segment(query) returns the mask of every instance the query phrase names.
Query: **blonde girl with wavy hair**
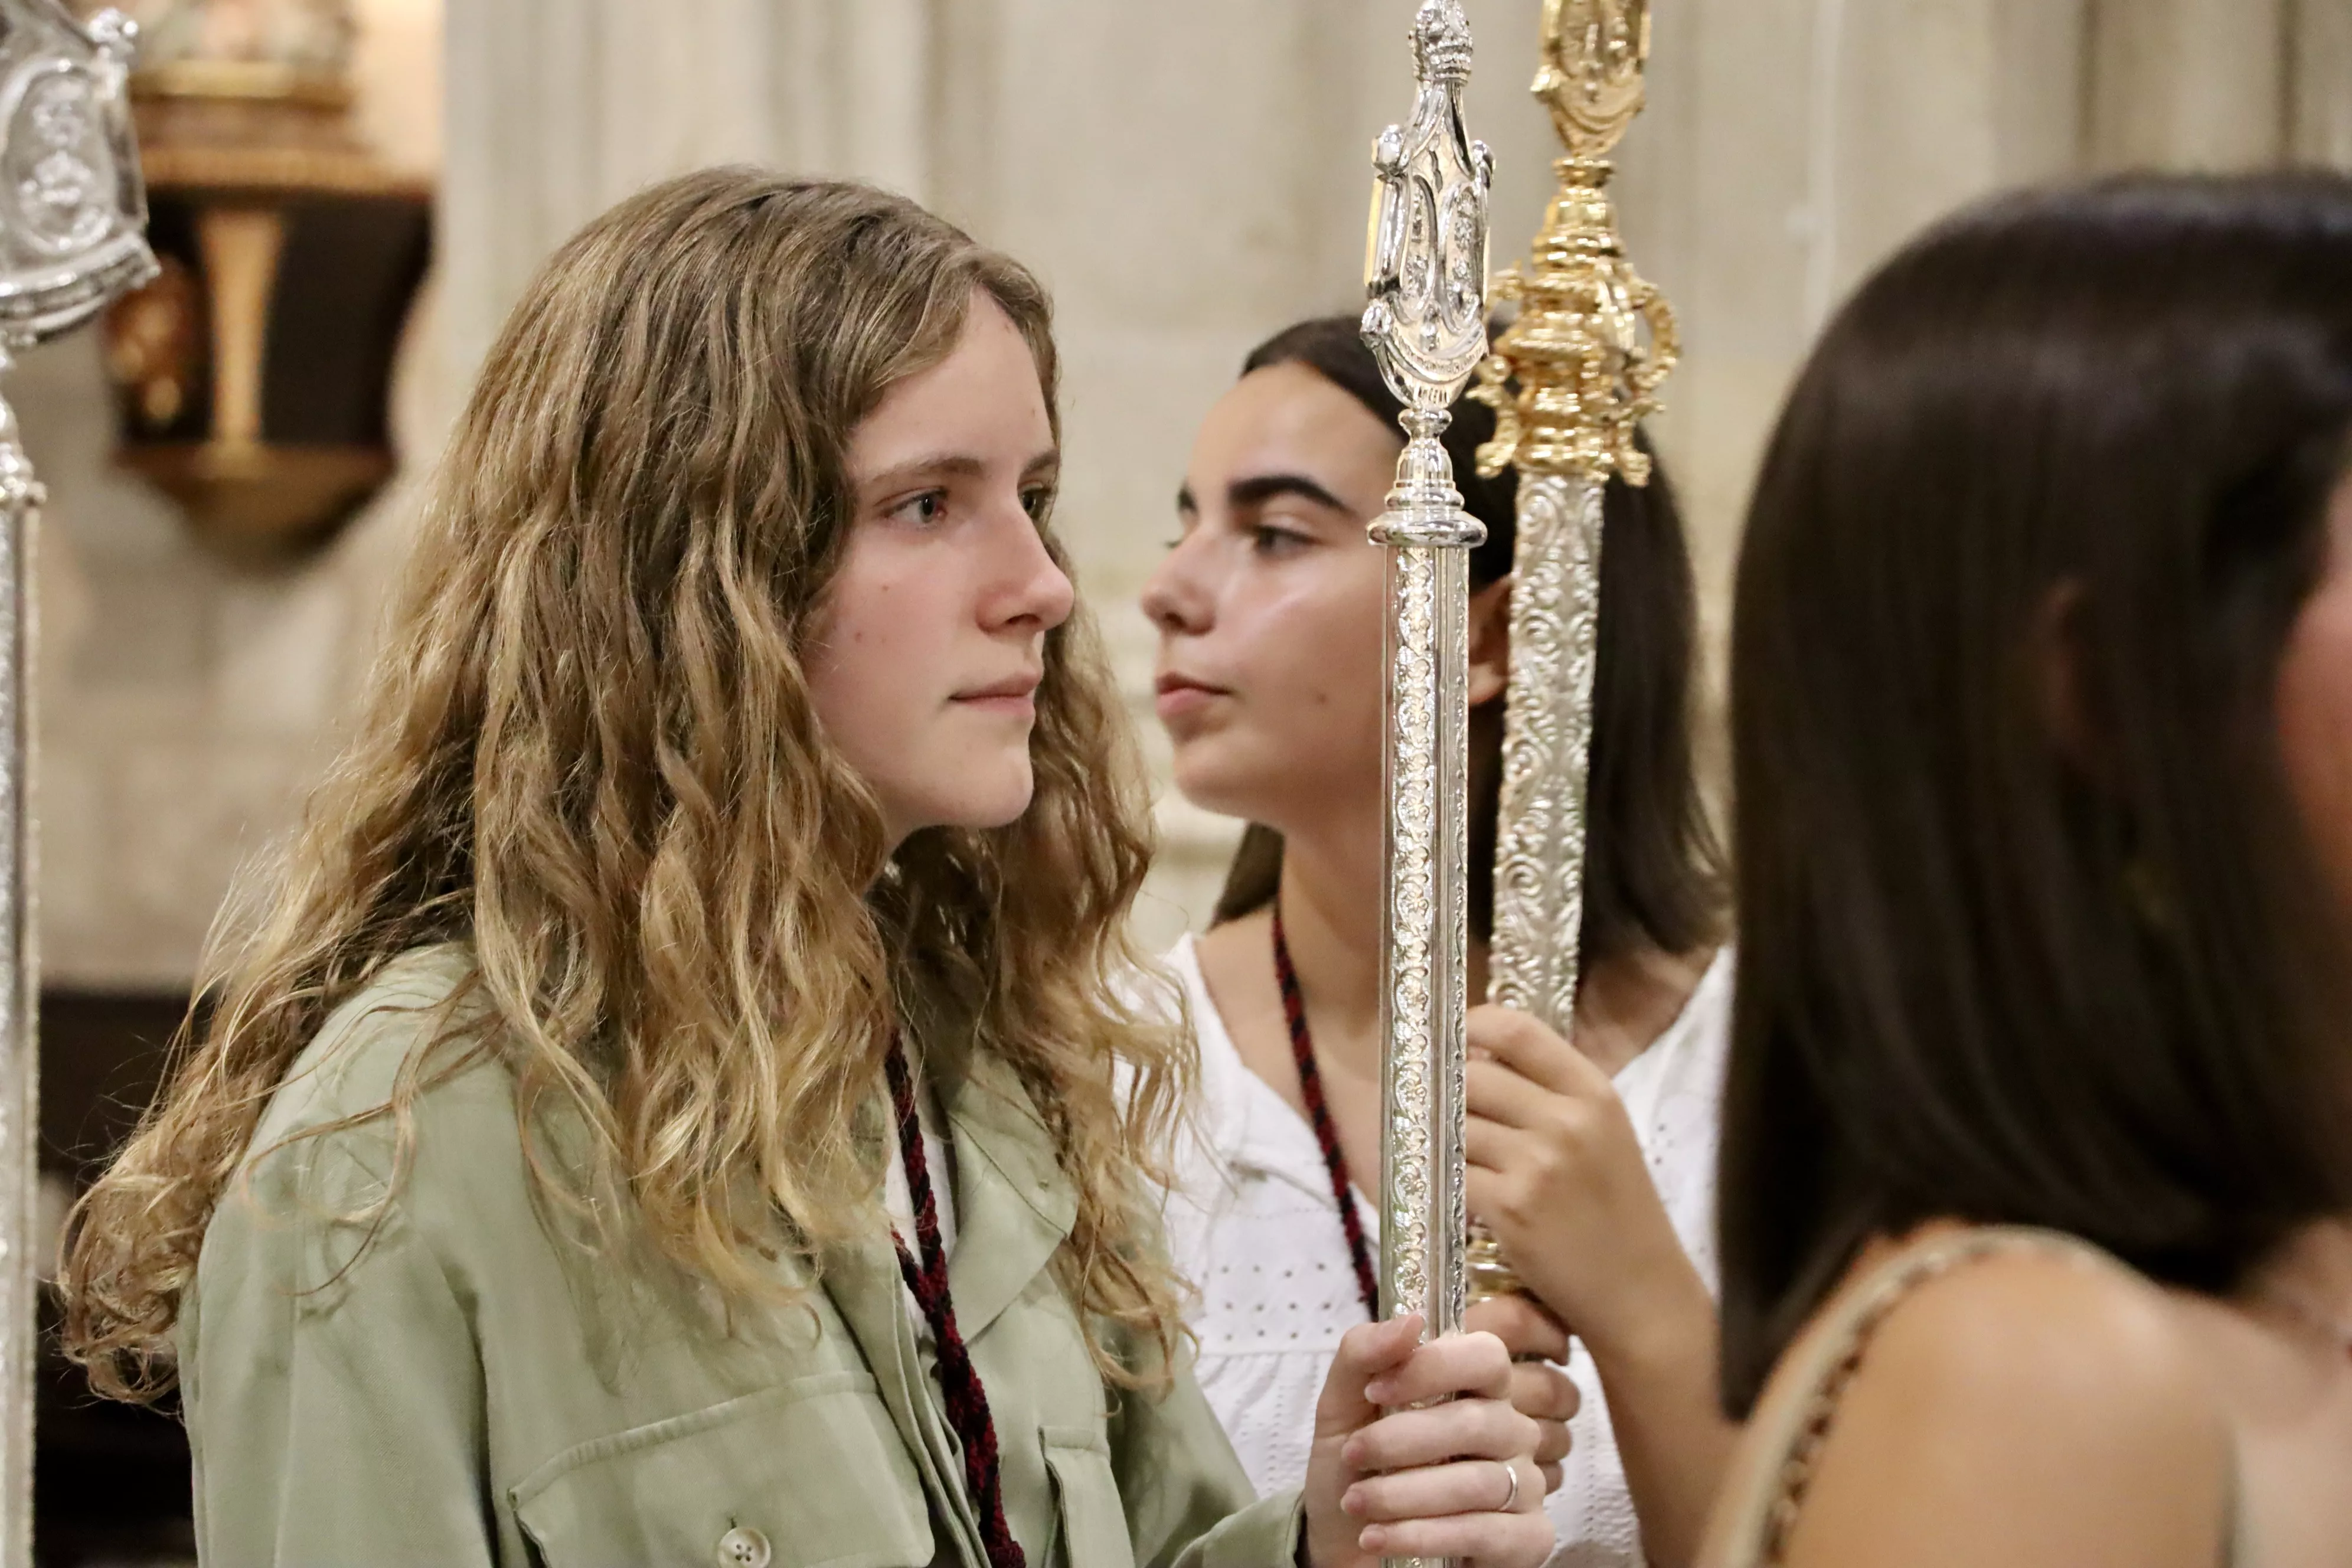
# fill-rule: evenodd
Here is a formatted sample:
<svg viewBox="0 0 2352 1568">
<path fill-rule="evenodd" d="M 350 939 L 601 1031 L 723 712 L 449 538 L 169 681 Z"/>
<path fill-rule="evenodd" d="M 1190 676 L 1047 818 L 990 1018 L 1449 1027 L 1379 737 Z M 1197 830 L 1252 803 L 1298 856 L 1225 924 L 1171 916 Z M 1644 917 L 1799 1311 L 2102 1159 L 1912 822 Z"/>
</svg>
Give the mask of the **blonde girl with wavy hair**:
<svg viewBox="0 0 2352 1568">
<path fill-rule="evenodd" d="M 593 222 L 545 266 L 495 345 L 446 457 L 359 733 L 318 795 L 256 934 L 208 973 L 209 1009 L 139 1132 L 73 1216 L 64 1279 L 68 1345 L 103 1393 L 150 1399 L 178 1384 L 193 1442 L 200 1554 L 212 1563 L 310 1564 L 1354 1564 L 1385 1553 L 1533 1565 L 1545 1554 L 1535 1423 L 1510 1408 L 1507 1355 L 1484 1334 L 1415 1344 L 1411 1322 L 1365 1327 L 1340 1355 L 1316 1416 L 1316 1465 L 1302 1494 L 1257 1504 L 1191 1377 L 1147 1192 L 1193 1062 L 1190 1042 L 1138 1018 L 1124 923 L 1150 853 L 1142 783 L 1049 521 L 1059 452 L 1048 300 L 1031 274 L 906 201 L 861 186 L 718 169 L 651 188 Z"/>
</svg>

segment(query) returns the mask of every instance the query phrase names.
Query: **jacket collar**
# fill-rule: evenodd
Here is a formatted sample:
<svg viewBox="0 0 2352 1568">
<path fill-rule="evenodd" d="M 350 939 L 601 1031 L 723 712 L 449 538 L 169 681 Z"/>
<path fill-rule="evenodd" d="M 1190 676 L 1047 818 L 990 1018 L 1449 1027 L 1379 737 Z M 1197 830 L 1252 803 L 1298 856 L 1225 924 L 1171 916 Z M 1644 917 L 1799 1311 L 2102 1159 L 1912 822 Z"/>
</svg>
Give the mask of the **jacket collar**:
<svg viewBox="0 0 2352 1568">
<path fill-rule="evenodd" d="M 992 1058 L 980 1057 L 958 1078 L 948 1110 L 958 1154 L 958 1240 L 949 1266 L 959 1330 L 969 1342 L 982 1333 L 1045 1269 L 1076 1220 L 1076 1196 L 1054 1154 L 1051 1138 L 1015 1073 Z M 908 1301 L 893 1243 L 886 1234 L 829 1250 L 824 1267 L 824 1289 L 866 1362 L 908 1453 L 915 1458 L 931 1498 L 943 1508 L 967 1562 L 982 1562 L 977 1527 L 962 1479 L 940 1473 L 941 1456 L 951 1452 L 924 1381 Z"/>
<path fill-rule="evenodd" d="M 1052 1139 L 1016 1073 L 993 1058 L 982 1053 L 954 1080 L 948 1110 L 956 1149 L 958 1238 L 950 1261 L 950 1286 L 959 1330 L 967 1342 L 976 1339 L 1047 1268 L 1076 1221 L 1076 1194 L 1055 1155 Z M 830 1251 L 824 1267 L 826 1289 L 886 1391 L 894 1381 L 887 1369 L 916 1367 L 912 1321 L 893 1245 L 887 1235 Z M 913 1413 L 893 1399 L 892 1412 L 912 1444 Z"/>
<path fill-rule="evenodd" d="M 955 1135 L 959 1240 L 950 1261 L 950 1277 L 959 1329 L 968 1341 L 975 1339 L 1045 1271 L 1075 1225 L 1076 1194 L 1055 1155 L 1052 1138 L 1015 1071 L 991 1055 L 977 1052 L 958 1083 L 947 1112 Z"/>
</svg>

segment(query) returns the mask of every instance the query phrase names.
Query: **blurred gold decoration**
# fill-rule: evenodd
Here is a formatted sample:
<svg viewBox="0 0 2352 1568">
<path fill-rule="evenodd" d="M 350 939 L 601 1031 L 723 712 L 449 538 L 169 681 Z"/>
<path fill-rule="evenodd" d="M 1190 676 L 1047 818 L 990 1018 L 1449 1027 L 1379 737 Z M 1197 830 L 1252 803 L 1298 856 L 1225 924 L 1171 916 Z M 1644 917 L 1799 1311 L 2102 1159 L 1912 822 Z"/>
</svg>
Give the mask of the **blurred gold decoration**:
<svg viewBox="0 0 2352 1568">
<path fill-rule="evenodd" d="M 1605 158 L 1645 104 L 1644 69 L 1650 45 L 1647 0 L 1549 0 L 1543 12 L 1539 49 L 1542 63 L 1531 89 L 1550 112 L 1558 136 L 1571 158 Z"/>
<path fill-rule="evenodd" d="M 1479 450 L 1479 472 L 1489 477 L 1516 465 L 1522 474 L 1576 474 L 1604 480 L 1613 470 L 1636 486 L 1646 482 L 1649 463 L 1634 446 L 1633 429 L 1658 406 L 1654 394 L 1680 356 L 1675 315 L 1655 288 L 1636 273 L 1624 255 L 1608 188 L 1613 170 L 1607 157 L 1643 107 L 1650 32 L 1647 0 L 1545 0 L 1541 37 L 1542 63 L 1531 89 L 1546 105 L 1568 153 L 1554 163 L 1559 184 L 1526 272 L 1515 265 L 1493 279 L 1491 297 L 1519 308 L 1483 365 L 1475 396 L 1497 410 L 1497 434 Z"/>
<path fill-rule="evenodd" d="M 386 409 L 392 356 L 428 255 L 431 193 L 426 183 L 391 169 L 358 141 L 351 125 L 349 0 L 142 0 L 144 51 L 130 82 L 150 191 L 152 239 L 166 268 L 153 286 L 118 303 L 109 322 L 110 362 L 123 396 L 122 462 L 174 496 L 202 536 L 243 552 L 274 552 L 314 542 L 371 498 L 394 470 Z"/>
<path fill-rule="evenodd" d="M 1481 365 L 1475 396 L 1497 411 L 1496 437 L 1478 450 L 1478 471 L 1488 478 L 1515 464 L 1519 472 L 1510 631 L 1510 670 L 1498 819 L 1489 1000 L 1520 1009 L 1572 1038 L 1578 985 L 1605 485 L 1613 474 L 1636 486 L 1647 483 L 1651 465 L 1634 439 L 1680 350 L 1675 318 L 1661 296 L 1625 259 L 1609 193 L 1610 155 L 1643 106 L 1650 37 L 1648 0 L 1545 0 L 1540 30 L 1540 67 L 1533 84 L 1567 152 L 1554 163 L 1559 184 L 1525 271 L 1514 267 L 1493 280 L 1489 298 L 1518 308 Z M 1474 1226 L 1468 1248 L 1471 1294 L 1479 1299 L 1521 1288 L 1494 1237 Z"/>
<path fill-rule="evenodd" d="M 156 279 L 107 315 L 105 337 L 108 368 L 114 382 L 130 395 L 134 414 L 145 429 L 163 429 L 173 424 L 187 403 L 202 366 L 204 342 L 198 318 L 202 308 L 199 289 L 189 268 L 173 258 L 162 261 Z"/>
</svg>

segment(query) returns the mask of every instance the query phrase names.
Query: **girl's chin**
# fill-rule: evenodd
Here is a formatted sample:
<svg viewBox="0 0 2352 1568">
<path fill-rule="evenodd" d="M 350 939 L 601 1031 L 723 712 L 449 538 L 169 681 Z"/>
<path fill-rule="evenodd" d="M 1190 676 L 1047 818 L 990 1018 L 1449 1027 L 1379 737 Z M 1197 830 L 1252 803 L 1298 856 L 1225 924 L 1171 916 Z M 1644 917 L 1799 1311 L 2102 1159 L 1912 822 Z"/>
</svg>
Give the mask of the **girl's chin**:
<svg viewBox="0 0 2352 1568">
<path fill-rule="evenodd" d="M 1180 764 L 1174 773 L 1177 790 L 1188 805 L 1210 814 L 1272 826 L 1300 817 L 1301 802 L 1288 791 L 1265 789 L 1263 780 L 1237 779 L 1222 771 L 1191 773 Z"/>
<path fill-rule="evenodd" d="M 973 831 L 987 831 L 1009 826 L 1024 816 L 1034 799 L 1033 792 L 1024 791 L 1017 796 L 974 804 L 961 813 L 952 826 Z"/>
<path fill-rule="evenodd" d="M 1376 821 L 1382 809 L 1381 759 L 1378 751 L 1362 756 L 1360 740 L 1341 749 L 1321 746 L 1319 734 L 1300 733 L 1274 739 L 1225 729 L 1191 742 L 1179 742 L 1172 752 L 1172 779 L 1178 792 L 1189 805 L 1207 813 L 1303 832 L 1337 820 L 1357 821 L 1369 813 Z M 1358 756 L 1354 766 L 1332 759 L 1350 754 Z"/>
<path fill-rule="evenodd" d="M 963 778 L 953 781 L 953 787 L 931 794 L 919 807 L 904 815 L 920 825 L 910 831 L 934 827 L 982 831 L 1008 826 L 1024 815 L 1034 798 L 1034 775 L 1024 756 L 1016 763 L 1006 765 L 1001 778 Z"/>
</svg>

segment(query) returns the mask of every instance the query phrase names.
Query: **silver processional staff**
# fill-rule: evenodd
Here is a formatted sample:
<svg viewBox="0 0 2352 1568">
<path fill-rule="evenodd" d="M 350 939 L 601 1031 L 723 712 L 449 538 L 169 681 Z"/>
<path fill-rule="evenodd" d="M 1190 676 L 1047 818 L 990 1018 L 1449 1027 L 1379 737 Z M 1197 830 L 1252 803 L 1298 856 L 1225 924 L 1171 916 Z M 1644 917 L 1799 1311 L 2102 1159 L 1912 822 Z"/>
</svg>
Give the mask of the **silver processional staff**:
<svg viewBox="0 0 2352 1568">
<path fill-rule="evenodd" d="M 1466 994 L 1467 554 L 1486 531 L 1464 510 L 1440 437 L 1454 401 L 1486 352 L 1485 289 L 1490 157 L 1465 133 L 1460 100 L 1471 68 L 1472 37 L 1458 0 L 1424 0 L 1412 26 L 1417 94 L 1412 119 L 1378 138 L 1363 331 L 1403 410 L 1399 418 L 1409 439 L 1384 510 L 1368 531 L 1385 551 L 1385 891 L 1381 1002 L 1382 1037 L 1381 1310 L 1386 1316 L 1420 1311 L 1432 1335 L 1458 1329 L 1465 1305 L 1465 1212 L 1463 1152 Z"/>
<path fill-rule="evenodd" d="M 78 24 L 58 0 L 0 0 L 0 374 L 16 351 L 73 329 L 158 269 L 144 239 L 145 203 L 130 120 L 126 83 L 135 47 L 135 25 L 113 10 Z M 15 1568 L 32 1561 L 33 1364 L 37 1352 L 35 1224 L 37 1061 L 29 795 L 30 552 L 43 492 L 19 441 L 14 413 L 0 400 L 0 1565 Z"/>
</svg>

